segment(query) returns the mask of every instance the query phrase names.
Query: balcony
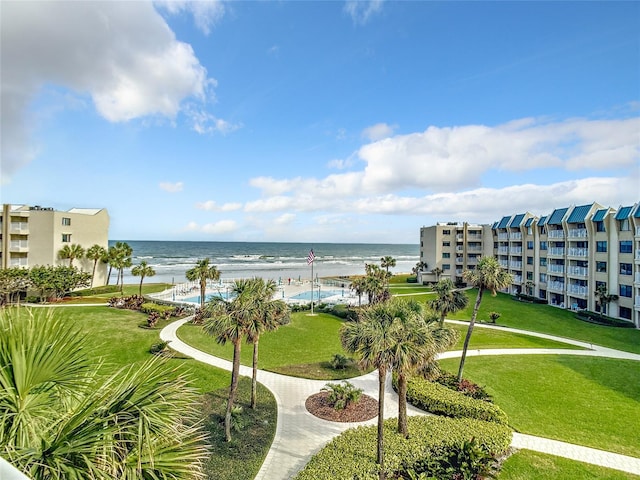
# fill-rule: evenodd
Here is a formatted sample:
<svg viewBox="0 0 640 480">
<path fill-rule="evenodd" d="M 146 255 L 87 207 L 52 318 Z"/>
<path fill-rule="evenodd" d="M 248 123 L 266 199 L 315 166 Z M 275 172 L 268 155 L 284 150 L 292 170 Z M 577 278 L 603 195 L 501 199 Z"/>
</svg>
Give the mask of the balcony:
<svg viewBox="0 0 640 480">
<path fill-rule="evenodd" d="M 509 239 L 512 240 L 521 240 L 522 238 L 522 233 L 520 232 L 513 232 L 509 233 Z"/>
<path fill-rule="evenodd" d="M 26 222 L 11 222 L 10 225 L 10 232 L 8 233 L 19 234 L 28 234 L 29 232 L 29 224 Z"/>
<path fill-rule="evenodd" d="M 568 254 L 569 256 L 578 257 L 588 257 L 588 248 L 572 247 L 568 249 Z"/>
<path fill-rule="evenodd" d="M 463 272 L 463 269 L 456 269 L 455 271 L 456 275 L 461 276 Z"/>
<path fill-rule="evenodd" d="M 583 238 L 587 237 L 587 232 L 586 228 L 575 228 L 573 229 L 569 229 L 568 233 L 568 237 L 573 238 Z"/>
<path fill-rule="evenodd" d="M 464 247 L 462 246 L 456 246 L 456 252 L 462 252 L 464 251 Z"/>
<path fill-rule="evenodd" d="M 482 234 L 480 233 L 467 233 L 467 239 L 470 240 L 482 240 Z"/>
<path fill-rule="evenodd" d="M 513 283 L 517 284 L 521 284 L 523 279 L 523 277 L 521 276 L 514 276 L 513 279 Z"/>
<path fill-rule="evenodd" d="M 588 267 L 569 266 L 567 272 L 568 270 L 568 275 L 575 276 L 587 277 L 588 275 Z"/>
<path fill-rule="evenodd" d="M 640 295 L 636 295 L 635 298 L 634 306 L 636 310 L 640 309 Z"/>
<path fill-rule="evenodd" d="M 517 270 L 521 270 L 522 268 L 522 262 L 509 262 L 509 268 L 512 269 Z"/>
<path fill-rule="evenodd" d="M 499 260 L 500 265 L 504 268 L 507 269 L 509 264 L 508 261 L 504 260 Z"/>
<path fill-rule="evenodd" d="M 10 246 L 10 252 L 20 252 L 24 253 L 29 251 L 29 247 L 28 240 L 12 240 L 10 243 L 9 248 Z"/>
<path fill-rule="evenodd" d="M 523 251 L 522 247 L 512 247 L 509 253 L 512 255 L 522 255 Z"/>
<path fill-rule="evenodd" d="M 464 235 L 462 234 L 457 234 L 456 236 L 456 240 L 459 241 L 463 241 L 464 239 Z"/>
<path fill-rule="evenodd" d="M 509 247 L 501 246 L 499 247 L 498 248 L 498 253 L 501 254 L 508 254 L 509 252 Z"/>
<path fill-rule="evenodd" d="M 474 252 L 481 253 L 482 251 L 482 247 L 480 246 L 468 246 L 467 249 L 468 252 Z"/>
<path fill-rule="evenodd" d="M 463 264 L 463 258 L 461 257 L 457 257 L 455 261 L 455 263 L 459 265 L 462 264 Z"/>
<path fill-rule="evenodd" d="M 558 292 L 562 292 L 563 293 L 565 289 L 565 285 L 564 282 L 559 282 L 555 281 L 557 282 L 549 282 L 546 288 L 550 291 Z"/>
<path fill-rule="evenodd" d="M 565 237 L 564 232 L 563 230 L 562 230 L 552 230 L 548 231 L 548 238 L 560 239 Z"/>
<path fill-rule="evenodd" d="M 635 275 L 634 283 L 636 284 L 640 284 L 640 272 L 637 272 Z"/>
<path fill-rule="evenodd" d="M 565 252 L 564 248 L 560 247 L 552 247 L 547 250 L 547 256 L 550 256 L 563 257 Z"/>
<path fill-rule="evenodd" d="M 640 247 L 638 250 L 637 248 L 635 255 L 635 259 L 636 261 L 640 261 Z"/>
<path fill-rule="evenodd" d="M 499 233 L 498 234 L 498 240 L 508 240 L 509 238 L 509 234 L 505 232 L 501 232 Z"/>
<path fill-rule="evenodd" d="M 12 267 L 28 267 L 28 258 L 26 257 L 19 257 L 17 258 L 11 258 L 9 263 L 11 268 Z"/>
<path fill-rule="evenodd" d="M 567 293 L 571 295 L 577 295 L 583 297 L 589 296 L 588 295 L 588 287 L 586 286 L 574 285 L 569 285 L 567 288 Z"/>
<path fill-rule="evenodd" d="M 467 264 L 468 263 L 476 264 L 479 258 L 480 257 L 474 256 L 468 256 L 467 260 Z"/>
<path fill-rule="evenodd" d="M 554 264 L 548 264 L 547 266 L 547 270 L 549 273 L 553 273 L 564 274 L 564 265 Z"/>
<path fill-rule="evenodd" d="M 640 236 L 640 227 L 636 227 L 636 231 L 635 234 L 636 236 Z"/>
</svg>

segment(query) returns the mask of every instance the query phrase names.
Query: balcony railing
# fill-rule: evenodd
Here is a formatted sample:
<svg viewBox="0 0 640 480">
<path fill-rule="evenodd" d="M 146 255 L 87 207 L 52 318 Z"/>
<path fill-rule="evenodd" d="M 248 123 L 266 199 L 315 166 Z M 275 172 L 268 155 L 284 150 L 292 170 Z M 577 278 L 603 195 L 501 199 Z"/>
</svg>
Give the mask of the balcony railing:
<svg viewBox="0 0 640 480">
<path fill-rule="evenodd" d="M 637 251 L 636 249 L 635 260 L 640 260 L 640 249 L 638 249 Z"/>
<path fill-rule="evenodd" d="M 505 232 L 502 232 L 498 233 L 498 239 L 501 240 L 508 240 L 509 238 L 509 234 Z"/>
<path fill-rule="evenodd" d="M 636 236 L 640 236 L 640 227 L 636 227 Z"/>
<path fill-rule="evenodd" d="M 463 234 L 457 234 L 456 236 L 456 240 L 458 241 L 462 241 L 464 238 Z"/>
<path fill-rule="evenodd" d="M 472 252 L 482 252 L 482 247 L 478 246 L 468 246 L 467 249 L 467 251 Z"/>
<path fill-rule="evenodd" d="M 458 264 L 463 264 L 463 258 L 456 258 L 456 259 L 455 263 Z"/>
<path fill-rule="evenodd" d="M 552 230 L 548 231 L 548 238 L 564 238 L 564 230 L 560 230 L 562 229 L 558 230 Z"/>
<path fill-rule="evenodd" d="M 552 273 L 556 273 L 563 274 L 564 272 L 564 265 L 552 264 L 547 264 L 547 271 Z"/>
<path fill-rule="evenodd" d="M 565 288 L 565 286 L 564 282 L 549 282 L 547 286 L 547 289 L 552 291 L 559 292 L 564 292 Z"/>
<path fill-rule="evenodd" d="M 11 222 L 10 227 L 10 232 L 13 233 L 27 233 L 29 230 L 29 226 L 28 222 Z"/>
<path fill-rule="evenodd" d="M 509 239 L 514 240 L 521 240 L 522 238 L 522 233 L 520 232 L 510 232 L 509 235 Z"/>
<path fill-rule="evenodd" d="M 11 267 L 28 267 L 28 261 L 27 257 L 19 257 L 17 258 L 11 258 L 9 263 Z"/>
<path fill-rule="evenodd" d="M 29 243 L 28 245 L 28 240 L 12 240 L 10 243 L 10 250 L 14 252 L 21 252 L 28 251 Z"/>
<path fill-rule="evenodd" d="M 640 295 L 636 295 L 635 298 L 634 307 L 636 308 L 640 308 Z"/>
<path fill-rule="evenodd" d="M 637 272 L 635 275 L 634 283 L 639 284 L 640 284 L 640 272 Z"/>
<path fill-rule="evenodd" d="M 502 246 L 498 247 L 498 253 L 504 254 L 508 254 L 509 252 L 509 248 L 507 247 Z"/>
<path fill-rule="evenodd" d="M 467 239 L 470 240 L 482 240 L 482 234 L 480 233 L 467 233 Z"/>
<path fill-rule="evenodd" d="M 521 255 L 523 251 L 522 247 L 514 247 L 510 249 L 509 253 L 513 255 Z"/>
<path fill-rule="evenodd" d="M 509 261 L 504 260 L 500 260 L 499 262 L 502 267 L 504 268 L 508 268 L 509 263 L 507 262 Z"/>
<path fill-rule="evenodd" d="M 521 270 L 522 268 L 522 262 L 509 262 L 509 268 L 512 269 Z"/>
<path fill-rule="evenodd" d="M 578 276 L 584 276 L 584 277 L 588 276 L 588 268 L 586 267 L 570 266 L 568 268 L 568 273 L 569 275 Z"/>
<path fill-rule="evenodd" d="M 567 288 L 567 293 L 574 295 L 585 296 L 589 295 L 588 294 L 588 287 L 584 286 L 574 285 L 569 285 Z"/>
<path fill-rule="evenodd" d="M 456 252 L 462 252 L 464 251 L 464 247 L 462 246 L 456 246 Z"/>
<path fill-rule="evenodd" d="M 587 237 L 587 232 L 586 228 L 579 228 L 575 229 L 569 229 L 568 234 L 569 238 L 582 238 Z"/>
<path fill-rule="evenodd" d="M 558 247 L 552 247 L 547 250 L 547 255 L 550 256 L 564 256 L 564 248 Z"/>
<path fill-rule="evenodd" d="M 523 276 L 514 276 L 513 279 L 513 283 L 520 284 L 522 283 Z"/>
<path fill-rule="evenodd" d="M 456 269 L 455 271 L 456 275 L 462 275 L 463 271 L 463 269 Z"/>
<path fill-rule="evenodd" d="M 467 261 L 469 263 L 477 263 L 479 257 L 475 256 L 468 256 Z"/>
<path fill-rule="evenodd" d="M 588 248 L 572 247 L 568 249 L 568 255 L 570 256 L 583 257 L 588 257 Z"/>
</svg>

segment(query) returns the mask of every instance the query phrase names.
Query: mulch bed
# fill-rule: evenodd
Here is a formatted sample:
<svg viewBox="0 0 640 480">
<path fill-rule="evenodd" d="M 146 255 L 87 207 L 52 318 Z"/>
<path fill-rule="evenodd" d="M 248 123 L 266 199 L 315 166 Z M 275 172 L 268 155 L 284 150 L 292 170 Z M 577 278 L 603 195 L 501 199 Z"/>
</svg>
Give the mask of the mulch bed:
<svg viewBox="0 0 640 480">
<path fill-rule="evenodd" d="M 313 415 L 322 419 L 337 422 L 362 422 L 376 417 L 378 413 L 378 401 L 367 395 L 361 395 L 360 400 L 354 404 L 350 404 L 347 408 L 340 410 L 336 410 L 329 404 L 328 399 L 329 392 L 320 392 L 307 398 L 305 405 L 306 409 Z"/>
</svg>

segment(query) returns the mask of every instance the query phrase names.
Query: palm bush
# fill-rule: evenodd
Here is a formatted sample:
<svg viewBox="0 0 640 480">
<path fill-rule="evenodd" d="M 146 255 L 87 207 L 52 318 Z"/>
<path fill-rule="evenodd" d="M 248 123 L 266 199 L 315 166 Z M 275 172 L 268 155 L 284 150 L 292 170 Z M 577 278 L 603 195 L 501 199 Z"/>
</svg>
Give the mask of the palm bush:
<svg viewBox="0 0 640 480">
<path fill-rule="evenodd" d="M 356 387 L 348 381 L 343 381 L 341 384 L 329 383 L 321 390 L 329 392 L 328 400 L 335 410 L 341 410 L 346 408 L 351 404 L 355 404 L 360 400 L 363 390 Z"/>
</svg>

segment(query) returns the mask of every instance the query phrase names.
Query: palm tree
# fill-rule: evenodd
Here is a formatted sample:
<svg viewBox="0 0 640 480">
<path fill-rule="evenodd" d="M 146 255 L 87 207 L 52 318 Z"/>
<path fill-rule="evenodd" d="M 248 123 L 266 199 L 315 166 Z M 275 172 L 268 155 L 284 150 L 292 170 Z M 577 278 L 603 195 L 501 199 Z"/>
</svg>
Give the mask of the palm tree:
<svg viewBox="0 0 640 480">
<path fill-rule="evenodd" d="M 131 256 L 133 252 L 132 248 L 125 242 L 121 242 L 119 241 L 113 246 L 109 248 L 108 255 L 108 261 L 110 265 L 109 276 L 111 271 L 111 267 L 118 269 L 117 283 L 120 282 L 120 292 L 122 295 L 123 287 L 124 269 L 130 267 L 132 264 Z"/>
<path fill-rule="evenodd" d="M 139 288 L 139 295 L 142 296 L 142 287 L 143 281 L 145 277 L 151 277 L 156 274 L 155 270 L 151 266 L 150 267 L 144 259 L 140 264 L 132 268 L 131 273 L 134 276 L 140 276 L 141 278 Z"/>
<path fill-rule="evenodd" d="M 421 261 L 420 261 L 416 263 L 416 264 L 412 269 L 412 273 L 417 275 L 419 273 L 418 272 L 426 270 L 428 267 L 428 266 L 427 262 Z"/>
<path fill-rule="evenodd" d="M 231 441 L 231 416 L 238 386 L 241 348 L 241 342 L 247 331 L 251 317 L 255 312 L 255 296 L 252 291 L 254 287 L 248 278 L 234 281 L 232 292 L 236 295 L 231 300 L 215 297 L 206 303 L 205 312 L 207 319 L 203 327 L 205 333 L 216 338 L 216 342 L 223 345 L 230 341 L 233 345 L 233 353 L 231 383 L 227 403 L 225 417 L 225 437 L 227 442 Z"/>
<path fill-rule="evenodd" d="M 361 276 L 353 279 L 350 285 L 350 289 L 355 291 L 358 296 L 359 301 L 358 306 L 361 306 L 361 302 L 362 294 L 365 293 L 366 285 L 366 278 Z"/>
<path fill-rule="evenodd" d="M 98 261 L 105 259 L 107 256 L 107 252 L 105 248 L 97 244 L 95 244 L 88 248 L 85 255 L 88 260 L 93 260 L 93 266 L 91 280 L 91 289 L 93 286 L 93 284 Z"/>
<path fill-rule="evenodd" d="M 440 276 L 442 275 L 443 271 L 443 269 L 439 267 L 433 268 L 431 272 L 436 276 L 436 282 L 439 282 L 440 280 Z"/>
<path fill-rule="evenodd" d="M 369 304 L 380 302 L 388 298 L 387 277 L 387 273 L 377 265 L 373 264 L 365 264 L 365 291 L 367 294 Z"/>
<path fill-rule="evenodd" d="M 220 272 L 215 265 L 210 265 L 210 258 L 205 258 L 205 259 L 198 261 L 195 267 L 186 271 L 185 275 L 188 281 L 199 281 L 200 287 L 200 298 L 201 308 L 204 308 L 207 282 L 209 280 L 219 280 L 220 276 Z"/>
<path fill-rule="evenodd" d="M 72 267 L 74 259 L 78 258 L 82 258 L 84 255 L 84 250 L 82 246 L 78 244 L 74 244 L 70 245 L 64 245 L 59 251 L 57 256 L 61 259 L 69 259 L 69 266 Z"/>
<path fill-rule="evenodd" d="M 290 323 L 290 310 L 286 303 L 281 300 L 274 300 L 273 298 L 277 290 L 277 286 L 274 280 L 270 280 L 266 281 L 261 278 L 255 278 L 251 280 L 251 295 L 254 296 L 254 303 L 246 330 L 247 338 L 247 342 L 253 344 L 252 379 L 251 402 L 251 408 L 256 408 L 257 400 L 257 380 L 258 352 L 260 335 L 267 331 L 274 331 L 282 325 Z"/>
<path fill-rule="evenodd" d="M 606 284 L 602 283 L 599 283 L 595 291 L 595 295 L 598 299 L 600 304 L 603 316 L 607 314 L 608 306 L 612 301 L 617 301 L 619 298 L 619 296 L 615 294 L 610 294 L 608 293 Z"/>
<path fill-rule="evenodd" d="M 471 270 L 465 270 L 463 273 L 464 280 L 478 289 L 473 311 L 465 339 L 458 374 L 458 381 L 459 383 L 462 379 L 467 350 L 482 299 L 483 293 L 485 289 L 489 290 L 494 297 L 498 291 L 507 287 L 513 282 L 513 275 L 504 270 L 496 258 L 492 257 L 483 257 L 479 260 L 475 269 Z"/>
<path fill-rule="evenodd" d="M 6 459 L 31 478 L 45 478 L 55 480 L 74 478 L 152 478 L 203 479 L 201 464 L 208 454 L 204 444 L 205 435 L 197 424 L 198 414 L 195 407 L 199 394 L 188 385 L 185 376 L 156 358 L 143 364 L 124 368 L 104 378 L 97 373 L 101 365 L 90 358 L 84 335 L 42 309 L 36 312 L 10 309 L 0 314 L 0 331 L 8 333 L 0 337 L 0 383 L 3 387 L 0 401 L 0 451 Z"/>
<path fill-rule="evenodd" d="M 439 322 L 440 328 L 443 328 L 446 315 L 459 311 L 467 307 L 468 303 L 468 298 L 461 290 L 456 290 L 453 282 L 450 279 L 446 278 L 441 280 L 434 286 L 434 290 L 437 294 L 437 298 L 431 300 L 430 305 L 434 310 L 440 314 Z"/>
<path fill-rule="evenodd" d="M 389 267 L 395 267 L 397 263 L 396 264 L 396 259 L 390 256 L 385 256 L 381 258 L 381 266 L 382 268 L 386 268 L 387 275 L 389 276 Z"/>
</svg>

